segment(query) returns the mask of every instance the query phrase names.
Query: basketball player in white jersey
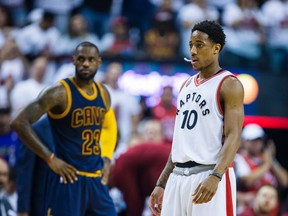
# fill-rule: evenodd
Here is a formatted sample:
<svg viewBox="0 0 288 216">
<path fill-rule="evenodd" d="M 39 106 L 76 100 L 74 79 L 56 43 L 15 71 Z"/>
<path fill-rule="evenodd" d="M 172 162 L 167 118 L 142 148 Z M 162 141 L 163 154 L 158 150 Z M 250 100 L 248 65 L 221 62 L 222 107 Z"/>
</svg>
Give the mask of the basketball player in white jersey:
<svg viewBox="0 0 288 216">
<path fill-rule="evenodd" d="M 193 27 L 189 44 L 193 69 L 199 72 L 184 83 L 180 91 L 177 101 L 177 109 L 172 148 L 171 153 L 165 168 L 162 172 L 150 197 L 150 208 L 154 215 L 171 216 L 236 216 L 236 182 L 232 164 L 240 143 L 244 112 L 243 102 L 244 92 L 242 84 L 232 73 L 221 68 L 218 61 L 218 56 L 225 43 L 225 35 L 221 26 L 212 21 L 203 21 Z"/>
</svg>

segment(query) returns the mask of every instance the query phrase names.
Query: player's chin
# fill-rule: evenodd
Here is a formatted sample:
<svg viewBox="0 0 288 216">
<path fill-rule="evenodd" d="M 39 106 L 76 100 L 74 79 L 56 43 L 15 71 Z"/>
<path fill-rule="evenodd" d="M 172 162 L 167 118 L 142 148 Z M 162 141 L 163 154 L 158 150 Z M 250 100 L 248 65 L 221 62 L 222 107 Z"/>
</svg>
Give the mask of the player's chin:
<svg viewBox="0 0 288 216">
<path fill-rule="evenodd" d="M 81 79 L 79 80 L 88 81 L 94 78 L 95 74 L 94 73 L 92 74 L 78 74 L 78 77 Z"/>
<path fill-rule="evenodd" d="M 200 68 L 198 67 L 193 67 L 193 70 L 196 71 L 200 71 Z"/>
<path fill-rule="evenodd" d="M 199 64 L 195 63 L 194 64 L 192 63 L 193 70 L 198 71 L 202 69 L 200 68 L 202 68 Z"/>
</svg>

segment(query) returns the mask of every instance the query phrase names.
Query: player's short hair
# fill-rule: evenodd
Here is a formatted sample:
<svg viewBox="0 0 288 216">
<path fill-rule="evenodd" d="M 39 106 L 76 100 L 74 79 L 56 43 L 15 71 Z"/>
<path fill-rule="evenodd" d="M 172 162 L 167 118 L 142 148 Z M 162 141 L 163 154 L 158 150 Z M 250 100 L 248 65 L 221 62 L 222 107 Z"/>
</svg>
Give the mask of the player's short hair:
<svg viewBox="0 0 288 216">
<path fill-rule="evenodd" d="M 192 29 L 191 34 L 195 31 L 197 30 L 205 33 L 208 35 L 210 40 L 215 43 L 219 43 L 221 46 L 220 51 L 221 51 L 225 44 L 226 35 L 225 34 L 223 29 L 221 25 L 214 21 L 206 20 L 193 25 L 195 26 Z"/>
<path fill-rule="evenodd" d="M 94 44 L 88 41 L 83 41 L 85 42 L 82 42 L 76 46 L 75 51 L 76 52 L 77 51 L 79 47 L 94 47 L 97 51 L 99 55 L 100 53 L 100 52 L 97 46 Z"/>
</svg>

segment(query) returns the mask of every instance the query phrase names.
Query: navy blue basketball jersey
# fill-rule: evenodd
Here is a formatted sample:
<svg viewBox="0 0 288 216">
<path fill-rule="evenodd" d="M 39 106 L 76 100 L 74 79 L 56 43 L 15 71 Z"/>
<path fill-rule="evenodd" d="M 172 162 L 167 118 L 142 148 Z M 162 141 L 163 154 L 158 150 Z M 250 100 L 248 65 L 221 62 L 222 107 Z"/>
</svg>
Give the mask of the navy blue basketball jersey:
<svg viewBox="0 0 288 216">
<path fill-rule="evenodd" d="M 103 168 L 103 161 L 101 157 L 100 138 L 104 117 L 107 111 L 106 103 L 102 86 L 98 83 L 93 83 L 93 94 L 91 95 L 86 94 L 76 83 L 71 76 L 71 78 L 67 78 L 60 81 L 67 91 L 67 106 L 65 111 L 60 114 L 48 113 L 53 135 L 55 140 L 55 154 L 66 162 L 72 165 L 80 171 L 89 172 L 94 172 Z"/>
</svg>

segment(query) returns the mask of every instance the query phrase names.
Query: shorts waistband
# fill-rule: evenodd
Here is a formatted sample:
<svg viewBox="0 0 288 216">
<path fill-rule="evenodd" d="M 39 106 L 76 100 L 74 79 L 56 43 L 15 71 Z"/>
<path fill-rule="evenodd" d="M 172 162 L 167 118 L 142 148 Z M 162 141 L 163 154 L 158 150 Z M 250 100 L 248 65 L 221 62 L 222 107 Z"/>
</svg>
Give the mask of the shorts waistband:
<svg viewBox="0 0 288 216">
<path fill-rule="evenodd" d="M 78 171 L 77 174 L 81 176 L 89 177 L 96 178 L 101 176 L 102 174 L 101 170 L 98 170 L 94 172 L 90 172 Z"/>
<path fill-rule="evenodd" d="M 177 166 L 173 169 L 173 173 L 177 175 L 189 176 L 193 174 L 195 174 L 206 171 L 211 170 L 213 170 L 215 166 L 215 164 L 211 164 L 213 165 L 201 165 L 188 168 L 181 167 L 177 167 Z"/>
<path fill-rule="evenodd" d="M 194 161 L 187 161 L 189 162 L 180 163 L 176 163 L 176 167 L 189 168 L 201 165 L 203 164 L 200 164 Z"/>
</svg>

